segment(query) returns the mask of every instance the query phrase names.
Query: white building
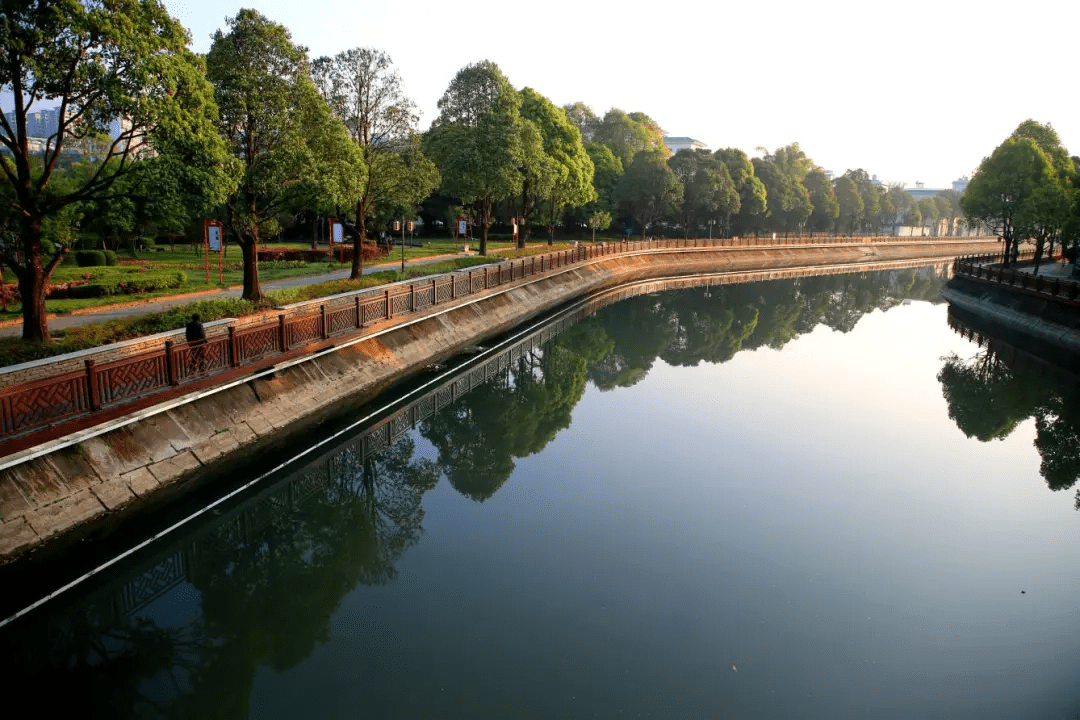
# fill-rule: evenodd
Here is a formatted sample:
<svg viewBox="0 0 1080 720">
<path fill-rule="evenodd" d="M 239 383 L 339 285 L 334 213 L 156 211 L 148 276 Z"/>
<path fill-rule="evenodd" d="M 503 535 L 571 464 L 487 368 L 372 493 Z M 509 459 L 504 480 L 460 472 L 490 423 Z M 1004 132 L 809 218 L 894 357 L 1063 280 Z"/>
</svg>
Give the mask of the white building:
<svg viewBox="0 0 1080 720">
<path fill-rule="evenodd" d="M 677 137 L 665 136 L 663 139 L 665 145 L 673 155 L 683 149 L 696 149 L 709 150 L 708 146 L 704 143 L 691 137 Z"/>
</svg>

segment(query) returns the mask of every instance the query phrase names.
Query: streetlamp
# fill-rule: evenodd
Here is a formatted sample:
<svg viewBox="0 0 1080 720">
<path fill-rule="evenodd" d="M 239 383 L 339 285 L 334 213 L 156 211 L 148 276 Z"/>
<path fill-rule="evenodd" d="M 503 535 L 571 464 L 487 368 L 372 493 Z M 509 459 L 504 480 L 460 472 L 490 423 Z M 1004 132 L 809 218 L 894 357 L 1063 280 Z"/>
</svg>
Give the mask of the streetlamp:
<svg viewBox="0 0 1080 720">
<path fill-rule="evenodd" d="M 399 229 L 401 233 L 401 272 L 404 273 L 405 269 L 405 234 L 406 228 L 411 234 L 414 229 L 414 222 L 410 220 L 406 222 L 404 218 L 403 217 L 400 221 L 395 219 L 393 228 L 396 233 Z"/>
</svg>

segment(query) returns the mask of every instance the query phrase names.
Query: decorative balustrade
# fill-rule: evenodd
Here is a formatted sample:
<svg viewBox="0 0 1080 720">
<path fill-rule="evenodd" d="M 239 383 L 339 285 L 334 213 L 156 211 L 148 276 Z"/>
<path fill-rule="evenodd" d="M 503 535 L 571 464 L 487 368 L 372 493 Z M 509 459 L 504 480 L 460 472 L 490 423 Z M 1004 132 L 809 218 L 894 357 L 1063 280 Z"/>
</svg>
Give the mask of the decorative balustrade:
<svg viewBox="0 0 1080 720">
<path fill-rule="evenodd" d="M 1051 278 L 1036 275 L 1013 267 L 1006 268 L 999 265 L 1000 255 L 959 257 L 954 260 L 954 275 L 994 285 L 1015 288 L 1053 300 L 1074 302 L 1080 299 L 1080 282 L 1057 277 Z M 1035 253 L 1031 252 L 1017 258 L 1021 262 L 1032 259 Z"/>
<path fill-rule="evenodd" d="M 162 345 L 105 363 L 87 358 L 84 369 L 57 371 L 53 376 L 8 384 L 0 389 L 0 457 L 28 445 L 27 436 L 39 437 L 46 428 L 56 437 L 66 422 L 85 419 L 92 413 L 123 406 L 123 413 L 160 402 L 162 393 L 195 383 L 209 384 L 212 378 L 272 365 L 288 353 L 291 357 L 324 347 L 331 339 L 360 337 L 372 323 L 384 322 L 528 278 L 600 258 L 675 249 L 708 249 L 903 243 L 950 240 L 968 243 L 978 238 L 930 238 L 801 236 L 772 238 L 676 239 L 579 244 L 572 248 L 417 280 L 286 306 L 271 320 L 229 326 L 227 332 L 197 344 L 165 340 Z M 1067 283 L 1074 298 L 1076 283 Z M 51 360 L 60 364 L 64 355 Z"/>
</svg>

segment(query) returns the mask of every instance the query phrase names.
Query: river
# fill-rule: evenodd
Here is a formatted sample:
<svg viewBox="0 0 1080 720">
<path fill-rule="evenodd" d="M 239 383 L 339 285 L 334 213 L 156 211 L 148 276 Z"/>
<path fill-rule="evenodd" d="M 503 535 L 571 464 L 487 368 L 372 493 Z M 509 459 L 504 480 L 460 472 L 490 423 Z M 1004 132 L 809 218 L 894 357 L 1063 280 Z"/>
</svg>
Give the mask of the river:
<svg viewBox="0 0 1080 720">
<path fill-rule="evenodd" d="M 224 478 L 187 509 L 198 516 L 128 556 L 115 537 L 109 549 L 126 557 L 0 629 L 9 707 L 25 692 L 49 716 L 212 718 L 995 718 L 1080 718 L 1080 519 L 1073 490 L 1080 467 L 1080 397 L 1072 370 L 1040 364 L 970 336 L 937 298 L 941 267 L 680 290 L 631 298 L 520 332 L 513 342 L 458 359 L 458 370 L 435 368 L 368 423 L 350 417 L 271 457 L 253 458 L 248 476 Z M 177 521 L 175 514 L 139 530 L 150 536 Z"/>
</svg>

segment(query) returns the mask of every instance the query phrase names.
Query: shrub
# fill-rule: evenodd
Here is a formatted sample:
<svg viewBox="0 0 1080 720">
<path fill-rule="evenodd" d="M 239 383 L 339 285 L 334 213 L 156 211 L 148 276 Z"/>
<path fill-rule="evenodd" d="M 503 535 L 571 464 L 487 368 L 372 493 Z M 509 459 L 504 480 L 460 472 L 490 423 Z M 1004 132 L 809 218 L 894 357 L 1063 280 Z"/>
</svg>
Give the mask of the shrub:
<svg viewBox="0 0 1080 720">
<path fill-rule="evenodd" d="M 128 273 L 96 278 L 86 284 L 69 287 L 63 294 L 57 293 L 52 297 L 86 298 L 128 294 L 138 294 L 182 287 L 187 284 L 188 276 L 182 271 L 158 270 L 160 271 L 135 271 Z"/>
<path fill-rule="evenodd" d="M 104 253 L 107 266 L 117 266 L 118 262 L 117 257 L 117 252 L 110 250 L 105 250 Z"/>
<path fill-rule="evenodd" d="M 91 267 L 106 266 L 106 256 L 104 252 L 100 250 L 80 250 L 75 253 L 77 265 L 80 267 Z"/>
<path fill-rule="evenodd" d="M 281 269 L 304 268 L 309 264 L 303 260 L 260 260 L 258 264 L 260 270 L 275 269 Z"/>
</svg>

